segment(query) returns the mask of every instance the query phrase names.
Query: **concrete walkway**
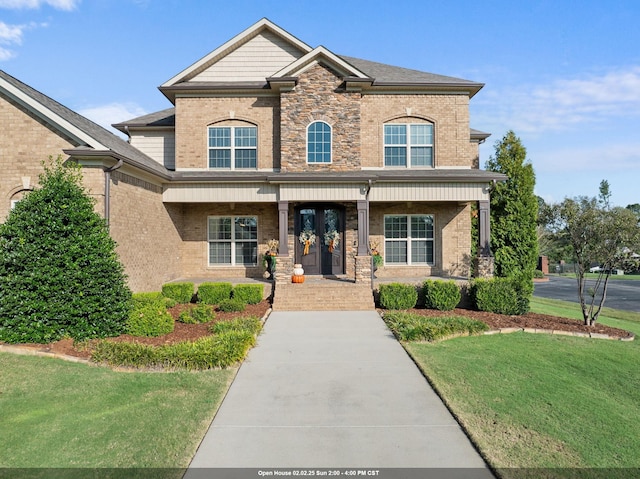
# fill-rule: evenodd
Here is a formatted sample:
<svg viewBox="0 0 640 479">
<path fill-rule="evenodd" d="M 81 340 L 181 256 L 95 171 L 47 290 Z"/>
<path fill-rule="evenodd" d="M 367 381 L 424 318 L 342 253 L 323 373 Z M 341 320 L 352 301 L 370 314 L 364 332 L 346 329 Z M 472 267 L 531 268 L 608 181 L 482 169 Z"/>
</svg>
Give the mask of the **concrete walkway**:
<svg viewBox="0 0 640 479">
<path fill-rule="evenodd" d="M 493 477 L 464 433 L 376 312 L 272 312 L 255 347 L 241 367 L 210 428 L 196 453 L 186 477 L 198 477 L 199 468 L 384 468 L 467 468 L 464 477 L 489 478 Z"/>
</svg>

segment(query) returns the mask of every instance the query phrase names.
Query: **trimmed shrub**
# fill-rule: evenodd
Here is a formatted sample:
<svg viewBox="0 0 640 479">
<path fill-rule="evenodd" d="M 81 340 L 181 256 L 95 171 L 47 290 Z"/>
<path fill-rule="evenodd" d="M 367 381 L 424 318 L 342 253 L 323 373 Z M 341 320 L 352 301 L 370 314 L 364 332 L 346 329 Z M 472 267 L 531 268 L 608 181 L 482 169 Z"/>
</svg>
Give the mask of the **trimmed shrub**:
<svg viewBox="0 0 640 479">
<path fill-rule="evenodd" d="M 44 172 L 40 175 L 38 188 L 28 193 L 9 214 L 5 222 L 0 225 L 0 340 L 11 343 L 28 342 L 46 343 L 68 337 L 78 340 L 116 336 L 124 332 L 131 305 L 131 292 L 127 285 L 123 267 L 116 252 L 116 243 L 110 236 L 104 219 L 94 211 L 95 202 L 83 187 L 81 168 L 76 165 L 64 166 L 61 156 L 44 165 Z"/>
<path fill-rule="evenodd" d="M 461 316 L 427 317 L 418 314 L 396 311 L 392 311 L 384 314 L 384 321 L 392 331 L 397 338 L 402 341 L 433 341 L 453 336 L 478 334 L 489 329 L 485 323 Z"/>
<path fill-rule="evenodd" d="M 248 331 L 255 335 L 256 335 L 262 330 L 262 325 L 261 320 L 253 316 L 246 316 L 248 317 L 238 318 L 233 320 L 216 322 L 211 328 L 211 332 L 215 334 L 220 334 L 227 331 Z"/>
<path fill-rule="evenodd" d="M 233 298 L 241 300 L 247 304 L 257 304 L 261 302 L 263 298 L 264 285 L 260 284 L 237 284 L 233 289 Z"/>
<path fill-rule="evenodd" d="M 387 284 L 381 284 L 379 288 L 380 304 L 384 309 L 408 309 L 412 308 L 416 305 L 418 294 L 415 287 L 411 285 L 398 283 L 391 283 Z"/>
<path fill-rule="evenodd" d="M 209 304 L 218 305 L 222 301 L 230 298 L 232 293 L 233 287 L 231 283 L 223 282 L 206 282 L 199 285 L 197 294 L 198 302 Z"/>
<path fill-rule="evenodd" d="M 535 271 L 534 269 L 534 273 L 533 277 L 537 279 L 540 279 L 545 278 L 545 274 L 540 270 L 536 269 Z"/>
<path fill-rule="evenodd" d="M 213 306 L 205 304 L 199 304 L 193 307 L 183 310 L 180 314 L 178 320 L 179 321 L 186 324 L 197 324 L 206 323 L 212 321 L 215 317 L 215 312 Z"/>
<path fill-rule="evenodd" d="M 177 282 L 175 283 L 167 283 L 162 285 L 162 295 L 168 298 L 174 299 L 177 303 L 182 304 L 190 303 L 193 297 L 194 293 L 194 283 L 190 282 Z"/>
<path fill-rule="evenodd" d="M 161 346 L 153 346 L 136 343 L 114 342 L 106 340 L 100 341 L 96 344 L 92 352 L 92 361 L 111 365 L 140 368 L 147 367 L 158 367 L 172 369 L 200 370 L 218 368 L 226 368 L 242 360 L 246 355 L 248 351 L 255 343 L 255 337 L 250 331 L 227 331 L 215 336 L 204 337 L 192 342 L 182 342 L 174 344 Z"/>
<path fill-rule="evenodd" d="M 136 293 L 132 294 L 131 303 L 132 301 L 132 308 L 135 309 L 148 305 L 156 304 L 160 303 L 165 304 L 165 299 L 161 292 L 144 292 L 142 293 Z"/>
<path fill-rule="evenodd" d="M 473 282 L 472 287 L 472 295 L 476 308 L 481 311 L 493 312 L 498 314 L 517 315 L 525 314 L 529 311 L 530 299 L 533 292 L 533 282 L 524 278 L 493 278 L 491 279 L 478 279 Z"/>
<path fill-rule="evenodd" d="M 218 309 L 223 312 L 243 312 L 246 308 L 246 304 L 243 300 L 235 298 L 221 300 L 218 306 Z"/>
<path fill-rule="evenodd" d="M 169 333 L 174 330 L 174 321 L 172 317 L 167 311 L 165 306 L 160 303 L 156 303 L 143 306 L 135 309 L 130 313 L 129 318 L 126 324 L 127 328 L 127 333 L 136 336 L 150 336 L 154 337 Z"/>
<path fill-rule="evenodd" d="M 461 299 L 461 291 L 457 284 L 452 280 L 445 281 L 441 280 L 426 280 L 423 285 L 423 288 L 426 308 L 435 309 L 443 311 L 449 311 L 454 309 L 459 303 Z"/>
</svg>

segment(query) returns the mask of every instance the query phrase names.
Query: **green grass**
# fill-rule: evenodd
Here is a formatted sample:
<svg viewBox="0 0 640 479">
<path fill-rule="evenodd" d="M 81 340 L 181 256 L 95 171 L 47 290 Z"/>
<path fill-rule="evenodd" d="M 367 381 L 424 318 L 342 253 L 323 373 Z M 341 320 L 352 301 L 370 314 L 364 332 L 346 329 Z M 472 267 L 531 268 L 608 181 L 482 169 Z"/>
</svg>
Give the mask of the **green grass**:
<svg viewBox="0 0 640 479">
<path fill-rule="evenodd" d="M 460 338 L 438 343 L 408 343 L 406 347 L 465 428 L 490 464 L 505 477 L 523 475 L 523 470 L 502 468 L 567 468 L 556 471 L 558 476 L 588 477 L 588 471 L 581 469 L 578 475 L 575 468 L 610 468 L 603 477 L 633 477 L 637 471 L 625 468 L 640 468 L 640 343 L 535 334 L 515 334 Z M 532 311 L 580 318 L 579 307 L 571 304 L 534 298 Z M 608 310 L 601 322 L 640 333 L 640 314 Z M 531 470 L 532 478 L 541 473 Z"/>
<path fill-rule="evenodd" d="M 0 353 L 0 468 L 108 468 L 187 468 L 233 377 L 235 370 L 222 370 L 188 373 L 117 372 L 109 369 L 53 359 Z M 179 470 L 172 470 L 171 474 L 179 476 Z"/>
</svg>

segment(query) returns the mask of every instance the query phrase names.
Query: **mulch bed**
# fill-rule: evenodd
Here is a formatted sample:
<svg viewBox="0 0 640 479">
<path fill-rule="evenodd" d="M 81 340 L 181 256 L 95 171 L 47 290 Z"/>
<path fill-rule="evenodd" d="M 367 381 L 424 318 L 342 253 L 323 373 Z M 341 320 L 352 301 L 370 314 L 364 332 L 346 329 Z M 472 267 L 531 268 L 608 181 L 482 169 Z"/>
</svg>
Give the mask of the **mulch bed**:
<svg viewBox="0 0 640 479">
<path fill-rule="evenodd" d="M 528 313 L 524 315 L 516 316 L 503 315 L 458 308 L 452 311 L 440 311 L 428 309 L 416 308 L 408 311 L 429 317 L 457 315 L 464 316 L 484 322 L 493 330 L 509 328 L 525 328 L 571 332 L 604 334 L 617 339 L 630 338 L 634 336 L 627 331 L 599 324 L 592 327 L 586 326 L 581 321 L 534 313 Z M 210 334 L 209 329 L 213 323 L 201 324 L 184 324 L 176 321 L 174 331 L 166 335 L 152 338 L 144 338 L 125 335 L 109 339 L 113 341 L 127 341 L 153 345 L 162 345 L 185 341 L 194 340 Z M 48 344 L 21 344 L 13 346 L 32 349 L 36 351 L 65 355 L 89 360 L 90 352 L 86 350 L 77 349 L 71 339 L 66 339 Z M 271 306 L 267 300 L 255 305 L 248 305 L 244 312 L 227 313 L 216 311 L 216 321 L 230 320 L 242 316 L 255 316 L 262 318 Z M 175 320 L 182 310 L 190 305 L 179 305 L 169 310 Z"/>
<path fill-rule="evenodd" d="M 109 338 L 110 341 L 123 342 L 134 342 L 157 346 L 171 344 L 184 341 L 192 341 L 211 334 L 209 330 L 214 322 L 229 320 L 243 316 L 255 316 L 261 319 L 270 307 L 270 303 L 266 300 L 256 305 L 248 305 L 243 312 L 223 312 L 216 310 L 216 320 L 205 324 L 186 324 L 176 321 L 174 331 L 166 335 L 155 337 L 136 337 L 125 334 L 114 338 Z M 37 351 L 86 359 L 90 359 L 90 350 L 76 348 L 72 339 L 64 339 L 59 341 L 47 344 L 16 344 L 12 346 L 31 349 Z M 173 318 L 177 319 L 181 311 L 193 305 L 178 305 L 168 310 Z"/>
<path fill-rule="evenodd" d="M 581 321 L 536 313 L 529 313 L 522 315 L 514 316 L 457 308 L 452 311 L 440 311 L 428 309 L 414 309 L 410 311 L 424 316 L 431 317 L 457 315 L 463 316 L 481 321 L 485 323 L 493 330 L 509 328 L 523 328 L 571 332 L 574 333 L 589 333 L 604 334 L 618 339 L 629 338 L 634 335 L 627 331 L 597 323 L 592 327 L 584 325 Z"/>
</svg>

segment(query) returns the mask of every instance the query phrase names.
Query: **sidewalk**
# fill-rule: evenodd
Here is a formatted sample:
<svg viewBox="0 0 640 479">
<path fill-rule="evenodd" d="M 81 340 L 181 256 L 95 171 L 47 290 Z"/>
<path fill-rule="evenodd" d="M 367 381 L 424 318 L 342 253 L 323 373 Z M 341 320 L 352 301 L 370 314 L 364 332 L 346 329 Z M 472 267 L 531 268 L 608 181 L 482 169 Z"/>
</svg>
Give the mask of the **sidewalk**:
<svg viewBox="0 0 640 479">
<path fill-rule="evenodd" d="M 476 473 L 465 477 L 493 477 L 459 426 L 375 311 L 359 312 L 272 312 L 255 347 L 242 366 L 196 454 L 185 477 L 197 477 L 198 468 L 468 468 Z"/>
</svg>

